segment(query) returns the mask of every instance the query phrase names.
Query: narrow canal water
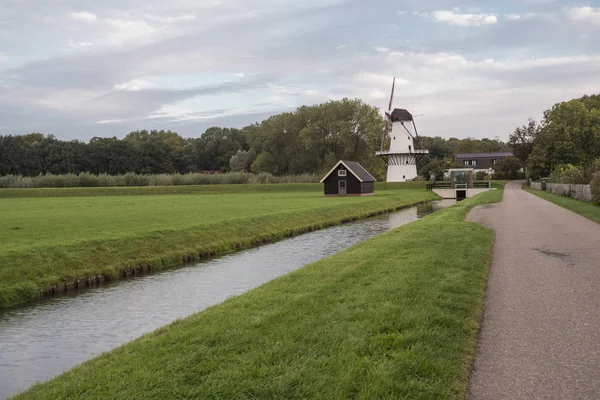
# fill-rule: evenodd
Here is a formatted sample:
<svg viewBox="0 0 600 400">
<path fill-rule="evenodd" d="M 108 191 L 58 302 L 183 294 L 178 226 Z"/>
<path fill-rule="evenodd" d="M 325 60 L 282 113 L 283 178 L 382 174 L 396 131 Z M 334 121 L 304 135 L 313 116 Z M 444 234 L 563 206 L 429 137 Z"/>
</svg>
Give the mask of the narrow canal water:
<svg viewBox="0 0 600 400">
<path fill-rule="evenodd" d="M 0 311 L 0 400 L 17 393 L 40 381 L 48 380 L 82 362 L 176 320 L 221 302 L 232 296 L 239 295 L 268 281 L 338 252 L 377 235 L 414 221 L 437 210 L 453 205 L 454 201 L 440 201 L 425 204 L 395 212 L 305 234 L 275 243 L 210 260 L 196 265 L 108 284 L 76 294 L 54 297 L 26 307 Z"/>
</svg>

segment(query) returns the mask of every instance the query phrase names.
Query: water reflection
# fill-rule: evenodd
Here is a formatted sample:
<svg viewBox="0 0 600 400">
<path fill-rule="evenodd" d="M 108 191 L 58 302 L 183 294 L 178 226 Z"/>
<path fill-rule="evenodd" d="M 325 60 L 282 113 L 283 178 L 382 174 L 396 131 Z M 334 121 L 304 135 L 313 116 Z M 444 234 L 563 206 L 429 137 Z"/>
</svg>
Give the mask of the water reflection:
<svg viewBox="0 0 600 400">
<path fill-rule="evenodd" d="M 428 204 L 356 222 L 306 234 L 261 247 L 240 252 L 192 266 L 109 284 L 74 295 L 67 295 L 46 300 L 31 306 L 0 312 L 0 399 L 23 390 L 37 382 L 46 380 L 86 360 L 178 319 L 202 310 L 303 266 L 339 252 L 353 245 L 394 228 L 411 222 L 438 209 L 452 205 L 452 200 Z"/>
</svg>

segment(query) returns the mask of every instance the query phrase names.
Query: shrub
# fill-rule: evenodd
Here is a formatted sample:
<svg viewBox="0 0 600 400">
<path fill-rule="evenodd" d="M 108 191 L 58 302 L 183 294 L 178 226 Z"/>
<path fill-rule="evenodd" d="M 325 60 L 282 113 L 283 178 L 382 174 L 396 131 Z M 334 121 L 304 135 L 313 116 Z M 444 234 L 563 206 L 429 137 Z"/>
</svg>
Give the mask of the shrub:
<svg viewBox="0 0 600 400">
<path fill-rule="evenodd" d="M 483 180 L 485 179 L 487 175 L 485 171 L 477 171 L 475 174 L 475 180 Z"/>
<path fill-rule="evenodd" d="M 596 172 L 593 176 L 590 186 L 592 195 L 592 202 L 596 204 L 600 205 L 600 172 Z"/>
<path fill-rule="evenodd" d="M 493 181 L 494 180 L 511 180 L 520 179 L 518 180 L 525 179 L 525 176 L 526 177 L 524 172 L 513 172 L 509 173 L 495 172 L 492 176 Z"/>
<path fill-rule="evenodd" d="M 590 182 L 590 178 L 586 173 L 586 169 L 582 167 L 569 164 L 559 166 L 549 175 L 549 181 L 553 183 L 574 184 L 587 184 Z"/>
<path fill-rule="evenodd" d="M 60 187 L 106 187 L 129 186 L 163 186 L 186 185 L 227 184 L 265 184 L 288 183 L 314 183 L 319 182 L 321 176 L 316 174 L 288 175 L 278 176 L 268 173 L 260 173 L 236 172 L 221 174 L 190 173 L 186 174 L 159 174 L 153 175 L 129 173 L 122 175 L 112 175 L 104 174 L 96 175 L 86 172 L 78 174 L 57 175 L 49 174 L 32 177 L 26 177 L 15 175 L 0 176 L 0 188 L 27 188 Z"/>
</svg>

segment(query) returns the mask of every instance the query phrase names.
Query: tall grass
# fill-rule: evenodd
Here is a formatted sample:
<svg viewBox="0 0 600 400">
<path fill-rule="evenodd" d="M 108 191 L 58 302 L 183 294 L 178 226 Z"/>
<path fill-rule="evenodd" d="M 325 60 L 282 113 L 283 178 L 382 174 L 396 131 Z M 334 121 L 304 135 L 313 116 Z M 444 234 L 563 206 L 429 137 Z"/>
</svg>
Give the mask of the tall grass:
<svg viewBox="0 0 600 400">
<path fill-rule="evenodd" d="M 122 175 L 94 174 L 85 172 L 78 174 L 71 173 L 62 175 L 45 174 L 33 177 L 28 177 L 17 175 L 0 176 L 0 188 L 47 188 L 70 187 L 122 187 L 145 186 L 170 186 L 193 185 L 222 184 L 266 184 L 289 183 L 312 183 L 319 182 L 321 176 L 314 174 L 276 176 L 269 173 L 261 173 L 257 174 L 242 172 L 237 172 L 222 174 L 205 174 L 201 173 L 145 175 L 132 173 Z"/>
</svg>

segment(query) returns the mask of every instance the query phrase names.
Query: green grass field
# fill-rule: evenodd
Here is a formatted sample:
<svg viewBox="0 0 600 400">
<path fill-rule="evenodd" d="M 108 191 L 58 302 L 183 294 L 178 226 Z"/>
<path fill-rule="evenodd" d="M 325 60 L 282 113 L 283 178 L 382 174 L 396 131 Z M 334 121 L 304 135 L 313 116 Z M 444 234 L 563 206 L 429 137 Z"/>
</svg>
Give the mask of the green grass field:
<svg viewBox="0 0 600 400">
<path fill-rule="evenodd" d="M 531 193 L 560 206 L 583 216 L 600 224 L 600 206 L 564 196 L 558 195 L 544 191 L 539 191 L 529 188 L 525 185 L 523 185 L 523 189 Z"/>
<path fill-rule="evenodd" d="M 501 190 L 485 193 L 358 245 L 338 254 L 279 278 L 247 293 L 167 326 L 85 363 L 49 382 L 36 385 L 17 399 L 85 398 L 90 399 L 182 399 L 186 398 L 289 399 L 464 399 L 475 342 L 494 233 L 481 225 L 463 221 L 468 210 L 475 205 L 501 200 Z"/>
<path fill-rule="evenodd" d="M 277 239 L 304 231 L 370 215 L 437 198 L 436 194 L 420 189 L 392 189 L 402 185 L 381 185 L 374 197 L 324 198 L 321 185 L 304 184 L 282 185 L 219 185 L 215 187 L 119 188 L 117 196 L 106 195 L 110 188 L 52 189 L 28 189 L 29 196 L 0 198 L 0 308 L 36 300 L 44 292 L 63 289 L 66 283 L 99 275 L 115 280 L 124 269 L 142 265 L 157 270 L 180 265 L 207 255 L 225 252 Z M 62 190 L 76 195 L 67 196 Z"/>
</svg>

